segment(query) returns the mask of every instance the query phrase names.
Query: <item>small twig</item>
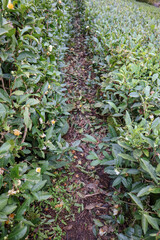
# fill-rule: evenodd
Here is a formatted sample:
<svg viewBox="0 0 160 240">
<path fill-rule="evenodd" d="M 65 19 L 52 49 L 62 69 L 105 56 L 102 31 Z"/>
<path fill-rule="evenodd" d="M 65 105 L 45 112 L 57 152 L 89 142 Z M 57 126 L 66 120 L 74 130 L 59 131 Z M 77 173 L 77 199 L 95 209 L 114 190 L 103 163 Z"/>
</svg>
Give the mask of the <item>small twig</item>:
<svg viewBox="0 0 160 240">
<path fill-rule="evenodd" d="M 150 180 L 145 179 L 145 182 L 154 183 L 152 182 L 154 181 Z"/>
<path fill-rule="evenodd" d="M 47 22 L 47 33 L 48 31 L 48 20 Z"/>
<path fill-rule="evenodd" d="M 27 163 L 34 168 L 34 167 L 31 163 L 26 160 L 22 161 Z"/>
<path fill-rule="evenodd" d="M 8 173 L 10 172 L 6 169 L 4 168 L 0 168 L 3 170 L 8 172 Z"/>
<path fill-rule="evenodd" d="M 106 209 L 106 207 L 95 206 L 95 208 L 102 209 Z"/>
<path fill-rule="evenodd" d="M 25 124 L 24 134 L 22 139 L 21 144 L 24 143 L 27 133 L 27 126 Z"/>
<path fill-rule="evenodd" d="M 12 86 L 14 86 L 15 82 L 17 78 L 17 76 L 16 76 L 13 82 Z M 13 89 L 11 87 L 10 89 L 10 97 L 12 94 Z"/>
<path fill-rule="evenodd" d="M 67 231 L 66 236 L 67 240 L 69 240 L 68 236 L 68 232 Z"/>
<path fill-rule="evenodd" d="M 0 77 L 0 79 L 2 82 L 2 86 L 5 92 L 7 92 L 5 88 L 4 81 L 2 77 Z"/>
<path fill-rule="evenodd" d="M 160 235 L 160 231 L 158 231 L 156 235 L 157 235 L 157 237 Z"/>
<path fill-rule="evenodd" d="M 88 194 L 82 197 L 83 198 L 91 197 L 97 195 L 104 194 L 102 195 L 107 195 L 107 192 L 106 194 L 104 193 L 98 192 L 100 193 Z"/>
<path fill-rule="evenodd" d="M 10 88 L 11 85 L 11 76 L 9 79 L 9 90 L 11 87 Z"/>
</svg>

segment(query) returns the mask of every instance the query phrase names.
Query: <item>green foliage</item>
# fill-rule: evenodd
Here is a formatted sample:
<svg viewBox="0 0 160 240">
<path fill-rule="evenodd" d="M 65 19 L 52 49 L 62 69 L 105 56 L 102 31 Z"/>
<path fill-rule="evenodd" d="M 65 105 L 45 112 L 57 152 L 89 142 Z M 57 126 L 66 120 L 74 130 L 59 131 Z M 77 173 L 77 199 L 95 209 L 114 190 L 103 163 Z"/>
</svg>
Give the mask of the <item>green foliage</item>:
<svg viewBox="0 0 160 240">
<path fill-rule="evenodd" d="M 144 2 L 149 4 L 153 4 L 160 1 L 156 0 L 137 0 L 135 1 Z"/>
<path fill-rule="evenodd" d="M 159 148 L 160 144 L 160 113 L 159 109 L 160 83 L 160 70 L 159 66 L 160 60 L 160 53 L 159 30 L 160 25 L 159 10 L 153 7 L 133 1 L 115 0 L 100 1 L 94 0 L 86 0 L 86 17 L 90 36 L 88 36 L 88 43 L 94 55 L 93 64 L 100 76 L 99 84 L 102 92 L 101 96 L 95 106 L 101 109 L 103 115 L 108 114 L 110 119 L 108 128 L 109 132 L 105 140 L 111 148 L 111 156 L 105 154 L 102 162 L 97 159 L 92 164 L 100 164 L 105 166 L 104 171 L 109 174 L 113 181 L 113 186 L 118 189 L 126 189 L 120 197 L 124 201 L 123 205 L 128 212 L 132 212 L 132 217 L 136 223 L 141 224 L 143 232 L 143 238 L 141 233 L 138 238 L 133 238 L 134 228 L 129 228 L 124 234 L 118 234 L 118 239 L 141 239 L 147 237 L 144 239 L 154 239 L 159 233 L 159 213 L 158 209 L 160 188 L 159 189 L 160 165 L 160 152 Z M 134 205 L 138 211 L 133 210 L 130 205 Z M 92 152 L 88 157 L 92 156 Z"/>
<path fill-rule="evenodd" d="M 51 1 L 35 0 L 13 1 L 14 9 L 8 9 L 8 1 L 4 0 L 0 3 L 1 10 L 0 15 L 0 77 L 1 83 L 0 96 L 0 160 L 0 234 L 2 239 L 24 239 L 28 234 L 30 226 L 35 226 L 32 222 L 27 219 L 27 213 L 34 202 L 39 201 L 43 201 L 51 197 L 51 194 L 45 191 L 45 187 L 50 181 L 52 174 L 48 171 L 64 165 L 70 160 L 66 152 L 70 149 L 69 144 L 64 141 L 62 137 L 68 130 L 67 118 L 69 114 L 67 108 L 65 93 L 66 89 L 62 81 L 62 76 L 61 69 L 63 66 L 63 59 L 66 48 L 66 42 L 69 37 L 68 31 L 70 18 L 69 11 L 69 1 Z"/>
<path fill-rule="evenodd" d="M 66 171 L 64 170 L 62 171 L 57 171 L 53 173 L 54 177 L 53 178 L 53 184 L 47 188 L 49 192 L 54 197 L 45 201 L 39 203 L 34 206 L 31 207 L 30 210 L 27 215 L 29 220 L 33 222 L 35 226 L 31 226 L 32 232 L 29 236 L 33 239 L 54 239 L 61 240 L 63 235 L 65 235 L 64 231 L 61 228 L 61 223 L 66 225 L 66 221 L 67 219 L 71 219 L 72 215 L 72 211 L 71 208 L 74 203 L 73 195 L 72 197 L 66 190 L 66 184 L 67 180 L 68 182 L 68 178 L 66 175 Z M 76 190 L 77 185 L 74 183 L 68 186 L 67 187 L 71 190 Z M 69 174 L 70 178 L 72 174 Z M 63 215 L 63 220 L 61 216 L 61 215 Z M 35 232 L 35 228 L 36 226 L 36 231 Z M 54 213 L 54 218 L 53 216 Z"/>
</svg>

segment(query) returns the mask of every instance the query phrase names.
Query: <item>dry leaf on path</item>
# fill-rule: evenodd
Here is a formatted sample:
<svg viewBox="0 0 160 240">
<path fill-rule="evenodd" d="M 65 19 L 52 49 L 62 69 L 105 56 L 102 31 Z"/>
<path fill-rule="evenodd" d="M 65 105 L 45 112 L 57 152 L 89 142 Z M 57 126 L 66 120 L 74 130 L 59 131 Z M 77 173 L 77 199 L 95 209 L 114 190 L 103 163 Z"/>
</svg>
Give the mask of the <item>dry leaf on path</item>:
<svg viewBox="0 0 160 240">
<path fill-rule="evenodd" d="M 92 203 L 88 205 L 85 207 L 85 209 L 90 210 L 94 209 L 95 208 L 101 207 L 103 204 L 101 203 Z"/>
</svg>

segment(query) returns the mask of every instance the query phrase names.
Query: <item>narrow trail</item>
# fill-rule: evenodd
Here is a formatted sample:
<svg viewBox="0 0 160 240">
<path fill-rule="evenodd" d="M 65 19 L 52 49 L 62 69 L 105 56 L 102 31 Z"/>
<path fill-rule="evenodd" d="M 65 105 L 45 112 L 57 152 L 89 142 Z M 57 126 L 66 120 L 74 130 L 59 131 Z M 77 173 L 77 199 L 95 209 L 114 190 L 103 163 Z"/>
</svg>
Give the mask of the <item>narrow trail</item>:
<svg viewBox="0 0 160 240">
<path fill-rule="evenodd" d="M 106 224 L 99 226 L 98 231 L 96 226 L 98 221 L 104 222 L 100 217 L 102 215 L 109 214 L 111 204 L 104 199 L 110 194 L 108 194 L 110 186 L 108 176 L 103 172 L 103 168 L 91 166 L 91 161 L 87 159 L 87 157 L 90 151 L 98 151 L 98 146 L 106 135 L 106 123 L 102 117 L 98 115 L 94 107 L 98 87 L 92 83 L 95 76 L 94 72 L 92 68 L 91 55 L 88 51 L 85 41 L 85 37 L 81 30 L 80 18 L 77 12 L 74 22 L 74 27 L 75 33 L 71 41 L 71 45 L 65 60 L 67 65 L 67 66 L 64 70 L 66 78 L 66 83 L 68 90 L 69 99 L 68 103 L 73 105 L 73 109 L 71 113 L 69 122 L 70 128 L 65 138 L 69 142 L 71 143 L 77 140 L 82 140 L 79 146 L 83 151 L 73 151 L 75 161 L 70 165 L 70 170 L 73 174 L 73 177 L 69 180 L 71 184 L 76 183 L 79 187 L 78 191 L 72 193 L 74 198 L 79 205 L 81 210 L 79 213 L 73 209 L 75 217 L 74 221 L 72 220 L 68 221 L 67 225 L 63 229 L 66 233 L 64 240 L 79 240 L 114 239 L 113 230 L 112 226 L 106 226 Z M 83 142 L 84 134 L 92 135 L 97 141 L 96 143 Z M 101 236 L 107 231 L 107 236 Z M 99 150 L 99 158 L 101 154 Z M 99 233 L 96 235 L 97 230 Z"/>
</svg>

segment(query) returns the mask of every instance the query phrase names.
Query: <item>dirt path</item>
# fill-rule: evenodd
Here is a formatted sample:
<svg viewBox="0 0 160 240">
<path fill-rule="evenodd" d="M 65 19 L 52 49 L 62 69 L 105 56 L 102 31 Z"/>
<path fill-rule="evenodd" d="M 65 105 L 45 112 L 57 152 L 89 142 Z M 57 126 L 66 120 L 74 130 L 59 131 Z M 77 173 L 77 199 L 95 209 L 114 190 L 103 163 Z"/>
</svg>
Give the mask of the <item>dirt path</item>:
<svg viewBox="0 0 160 240">
<path fill-rule="evenodd" d="M 75 161 L 71 165 L 70 170 L 73 174 L 70 184 L 76 183 L 77 185 L 81 186 L 78 191 L 72 193 L 80 207 L 80 212 L 78 213 L 75 209 L 75 219 L 69 221 L 63 229 L 66 233 L 64 240 L 80 240 L 113 239 L 113 230 L 112 226 L 107 226 L 99 216 L 109 214 L 111 204 L 110 204 L 104 200 L 108 196 L 109 188 L 109 180 L 106 174 L 103 173 L 103 168 L 100 167 L 96 168 L 91 165 L 91 161 L 87 159 L 87 157 L 90 151 L 98 151 L 98 146 L 106 135 L 106 124 L 102 118 L 97 113 L 94 107 L 98 86 L 93 84 L 93 80 L 95 77 L 91 62 L 91 55 L 88 51 L 85 41 L 85 37 L 81 32 L 80 18 L 77 13 L 74 23 L 75 34 L 71 40 L 71 46 L 67 56 L 66 57 L 66 61 L 67 67 L 64 69 L 68 91 L 69 99 L 68 103 L 73 105 L 73 109 L 69 121 L 70 127 L 69 131 L 65 137 L 66 141 L 71 143 L 77 140 L 82 140 L 79 146 L 83 151 L 73 151 Z M 96 143 L 83 142 L 84 134 L 92 135 L 97 141 Z M 107 237 L 101 236 L 107 231 Z M 101 154 L 99 151 L 99 155 L 101 158 Z"/>
</svg>

